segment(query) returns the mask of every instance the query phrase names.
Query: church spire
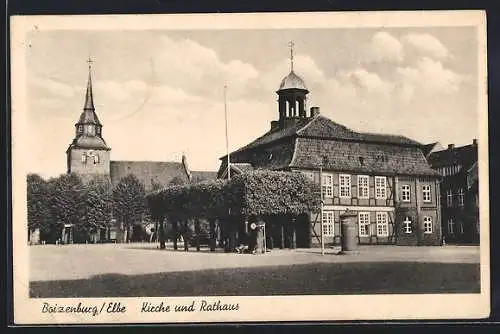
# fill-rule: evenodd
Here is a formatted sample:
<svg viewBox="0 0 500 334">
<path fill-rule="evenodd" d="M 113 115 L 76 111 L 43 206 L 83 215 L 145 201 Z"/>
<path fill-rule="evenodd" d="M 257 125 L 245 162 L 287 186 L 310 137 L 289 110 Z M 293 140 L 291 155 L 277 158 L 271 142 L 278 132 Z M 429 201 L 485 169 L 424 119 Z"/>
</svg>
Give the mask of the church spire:
<svg viewBox="0 0 500 334">
<path fill-rule="evenodd" d="M 89 69 L 88 80 L 86 93 L 84 109 L 87 110 L 95 110 L 94 104 L 93 101 L 92 82 L 91 73 L 91 65 L 93 61 L 92 60 L 89 55 L 89 59 L 87 61 Z"/>
</svg>

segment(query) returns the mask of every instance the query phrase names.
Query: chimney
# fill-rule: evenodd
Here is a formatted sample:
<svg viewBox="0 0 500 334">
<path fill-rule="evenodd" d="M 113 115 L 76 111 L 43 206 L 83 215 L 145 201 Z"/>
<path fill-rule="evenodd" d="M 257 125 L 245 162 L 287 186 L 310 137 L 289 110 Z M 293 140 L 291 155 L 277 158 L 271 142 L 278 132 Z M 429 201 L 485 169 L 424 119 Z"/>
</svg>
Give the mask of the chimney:
<svg viewBox="0 0 500 334">
<path fill-rule="evenodd" d="M 455 148 L 455 145 L 453 144 L 448 144 L 448 149 L 451 150 Z"/>
<path fill-rule="evenodd" d="M 475 137 L 472 142 L 472 144 L 473 146 L 477 146 L 477 140 Z"/>
<path fill-rule="evenodd" d="M 320 114 L 320 107 L 315 106 L 310 108 L 310 117 L 314 117 Z"/>
<path fill-rule="evenodd" d="M 273 131 L 279 129 L 279 121 L 271 121 L 271 131 Z"/>
</svg>

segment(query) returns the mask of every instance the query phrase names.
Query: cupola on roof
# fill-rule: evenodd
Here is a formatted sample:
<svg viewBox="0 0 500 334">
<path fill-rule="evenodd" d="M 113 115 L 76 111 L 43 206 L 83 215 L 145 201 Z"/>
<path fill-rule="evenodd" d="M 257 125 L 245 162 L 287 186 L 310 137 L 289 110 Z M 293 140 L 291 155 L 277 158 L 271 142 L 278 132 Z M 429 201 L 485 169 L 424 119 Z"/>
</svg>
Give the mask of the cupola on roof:
<svg viewBox="0 0 500 334">
<path fill-rule="evenodd" d="M 298 89 L 308 91 L 306 86 L 304 80 L 294 72 L 294 55 L 293 51 L 294 44 L 292 40 L 289 44 L 290 50 L 290 73 L 282 80 L 278 91 L 292 89 Z"/>
<path fill-rule="evenodd" d="M 292 70 L 281 82 L 280 87 L 279 85 L 279 90 L 294 89 L 308 90 L 303 79 L 299 76 Z"/>
</svg>

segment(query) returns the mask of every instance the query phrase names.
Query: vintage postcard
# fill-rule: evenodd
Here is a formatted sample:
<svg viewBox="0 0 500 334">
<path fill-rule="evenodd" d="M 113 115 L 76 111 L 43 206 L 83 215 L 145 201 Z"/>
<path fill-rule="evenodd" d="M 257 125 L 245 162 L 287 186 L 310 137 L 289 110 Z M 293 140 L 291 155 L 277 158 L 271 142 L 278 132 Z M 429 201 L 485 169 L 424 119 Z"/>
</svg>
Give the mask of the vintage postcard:
<svg viewBox="0 0 500 334">
<path fill-rule="evenodd" d="M 477 319 L 489 316 L 490 304 L 486 18 L 482 11 L 422 11 L 418 12 L 389 12 L 80 16 L 17 16 L 11 18 L 13 259 L 14 317 L 15 324 L 78 324 L 445 319 Z"/>
</svg>

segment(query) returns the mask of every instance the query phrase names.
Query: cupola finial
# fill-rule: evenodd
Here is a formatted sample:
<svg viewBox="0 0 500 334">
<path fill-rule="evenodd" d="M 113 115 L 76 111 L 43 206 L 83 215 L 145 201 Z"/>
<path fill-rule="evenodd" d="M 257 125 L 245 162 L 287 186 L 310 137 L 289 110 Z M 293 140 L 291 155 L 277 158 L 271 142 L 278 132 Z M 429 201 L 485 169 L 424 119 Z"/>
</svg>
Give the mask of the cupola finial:
<svg viewBox="0 0 500 334">
<path fill-rule="evenodd" d="M 294 49 L 293 49 L 295 45 L 293 41 L 290 41 L 288 44 L 288 45 L 290 48 L 290 60 L 291 72 L 293 72 L 294 60 Z"/>
</svg>

